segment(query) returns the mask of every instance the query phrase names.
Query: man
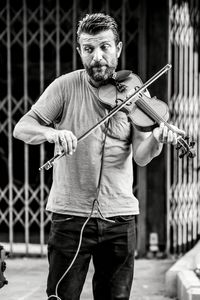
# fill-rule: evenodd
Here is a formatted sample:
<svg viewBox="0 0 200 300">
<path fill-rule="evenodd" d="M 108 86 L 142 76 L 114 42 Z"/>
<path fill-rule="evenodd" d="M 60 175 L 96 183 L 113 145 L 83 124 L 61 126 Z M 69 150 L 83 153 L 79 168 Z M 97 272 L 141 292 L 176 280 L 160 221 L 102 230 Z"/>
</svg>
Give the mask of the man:
<svg viewBox="0 0 200 300">
<path fill-rule="evenodd" d="M 53 176 L 53 181 L 46 209 L 52 212 L 52 225 L 48 245 L 49 273 L 47 287 L 48 299 L 77 300 L 80 296 L 87 272 L 91 256 L 94 264 L 93 290 L 94 300 L 129 299 L 133 275 L 135 238 L 135 215 L 139 214 L 138 201 L 132 193 L 132 156 L 138 165 L 143 166 L 147 164 L 161 152 L 163 143 L 177 144 L 177 135 L 170 131 L 162 124 L 152 132 L 142 133 L 136 130 L 128 120 L 125 112 L 118 112 L 108 122 L 97 129 L 77 145 L 77 139 L 89 129 L 100 121 L 108 112 L 99 100 L 98 95 L 98 88 L 107 83 L 114 75 L 122 49 L 122 43 L 119 39 L 116 22 L 110 16 L 102 14 L 87 15 L 79 23 L 77 34 L 78 38 L 78 51 L 85 69 L 71 72 L 56 79 L 44 92 L 28 113 L 19 121 L 14 130 L 14 136 L 29 144 L 39 144 L 45 142 L 55 143 L 55 148 L 59 151 L 65 150 L 66 155 L 55 162 Z"/>
</svg>

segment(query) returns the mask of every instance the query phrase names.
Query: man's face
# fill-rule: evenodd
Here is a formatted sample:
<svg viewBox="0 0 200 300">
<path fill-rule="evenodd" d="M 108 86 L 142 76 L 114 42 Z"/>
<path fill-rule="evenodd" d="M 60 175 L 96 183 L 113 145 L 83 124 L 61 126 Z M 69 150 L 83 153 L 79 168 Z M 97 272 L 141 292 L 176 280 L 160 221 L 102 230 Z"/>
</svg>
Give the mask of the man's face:
<svg viewBox="0 0 200 300">
<path fill-rule="evenodd" d="M 114 34 L 112 30 L 107 30 L 99 33 L 95 35 L 91 35 L 86 33 L 82 33 L 79 40 L 80 48 L 77 49 L 81 57 L 84 66 L 91 79 L 92 83 L 98 86 L 109 78 L 111 77 L 117 66 L 122 47 L 122 43 L 120 42 L 116 46 Z"/>
</svg>

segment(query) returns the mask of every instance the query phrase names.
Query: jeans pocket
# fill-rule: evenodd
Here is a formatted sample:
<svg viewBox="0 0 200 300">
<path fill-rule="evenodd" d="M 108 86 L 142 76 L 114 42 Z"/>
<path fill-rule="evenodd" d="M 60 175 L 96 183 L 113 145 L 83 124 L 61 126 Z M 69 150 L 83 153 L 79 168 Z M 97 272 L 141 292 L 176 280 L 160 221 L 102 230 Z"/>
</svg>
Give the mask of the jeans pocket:
<svg viewBox="0 0 200 300">
<path fill-rule="evenodd" d="M 118 223 L 123 223 L 130 222 L 135 220 L 135 215 L 123 215 L 125 216 L 121 215 L 116 217 L 115 216 L 115 221 Z"/>
<path fill-rule="evenodd" d="M 59 223 L 69 221 L 73 219 L 74 217 L 74 216 L 62 214 L 54 213 L 52 215 L 52 223 Z"/>
</svg>

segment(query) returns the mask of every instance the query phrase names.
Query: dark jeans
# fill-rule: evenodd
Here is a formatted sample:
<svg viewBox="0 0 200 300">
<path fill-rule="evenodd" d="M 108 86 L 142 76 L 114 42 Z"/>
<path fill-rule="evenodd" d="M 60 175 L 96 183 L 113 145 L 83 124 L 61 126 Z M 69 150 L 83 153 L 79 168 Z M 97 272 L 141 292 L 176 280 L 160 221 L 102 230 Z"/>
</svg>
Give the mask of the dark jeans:
<svg viewBox="0 0 200 300">
<path fill-rule="evenodd" d="M 135 216 L 119 216 L 110 218 L 116 222 L 109 222 L 102 219 L 95 218 L 91 218 L 84 229 L 80 251 L 72 267 L 60 283 L 58 287 L 58 296 L 63 300 L 79 300 L 80 296 L 87 273 L 91 256 L 93 259 L 94 268 L 93 285 L 94 300 L 114 300 L 118 299 L 125 300 L 129 299 L 133 276 L 134 262 L 135 232 Z M 55 214 L 53 214 L 52 223 L 48 246 L 49 272 L 47 287 L 47 296 L 55 294 L 56 285 L 70 264 L 77 250 L 81 228 L 87 218 Z M 53 296 L 51 299 L 56 300 Z"/>
</svg>

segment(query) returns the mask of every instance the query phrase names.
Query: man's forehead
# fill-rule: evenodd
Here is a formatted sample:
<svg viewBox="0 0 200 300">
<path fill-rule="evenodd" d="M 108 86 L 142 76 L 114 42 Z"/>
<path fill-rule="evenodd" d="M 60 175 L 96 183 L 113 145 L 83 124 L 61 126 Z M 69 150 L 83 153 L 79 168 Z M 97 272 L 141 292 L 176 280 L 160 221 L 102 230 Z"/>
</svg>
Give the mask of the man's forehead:
<svg viewBox="0 0 200 300">
<path fill-rule="evenodd" d="M 108 41 L 114 41 L 115 39 L 115 37 L 113 31 L 109 29 L 109 30 L 98 32 L 100 33 L 95 34 L 81 33 L 79 41 L 79 43 L 83 45 L 84 44 L 100 43 Z"/>
</svg>

